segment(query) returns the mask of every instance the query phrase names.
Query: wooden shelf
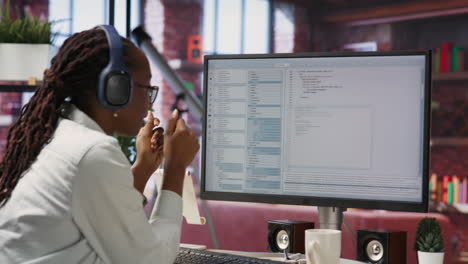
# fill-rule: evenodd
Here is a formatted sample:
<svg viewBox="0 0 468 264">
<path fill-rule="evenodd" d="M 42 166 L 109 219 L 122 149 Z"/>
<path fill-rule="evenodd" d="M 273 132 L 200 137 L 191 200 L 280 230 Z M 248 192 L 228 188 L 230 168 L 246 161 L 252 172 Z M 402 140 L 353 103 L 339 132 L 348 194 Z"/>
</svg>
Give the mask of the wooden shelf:
<svg viewBox="0 0 468 264">
<path fill-rule="evenodd" d="M 37 88 L 37 86 L 23 85 L 9 85 L 1 84 L 0 87 L 0 92 L 34 92 Z"/>
<path fill-rule="evenodd" d="M 451 81 L 464 80 L 468 80 L 468 72 L 466 71 L 462 72 L 456 72 L 438 73 L 433 73 L 432 78 L 433 81 Z"/>
<path fill-rule="evenodd" d="M 436 201 L 430 201 L 429 204 L 429 211 L 431 212 L 435 212 L 445 214 L 468 214 L 468 210 L 467 212 L 466 209 L 467 205 L 463 204 L 455 205 L 451 205 L 444 203 Z"/>
<path fill-rule="evenodd" d="M 430 142 L 431 146 L 468 146 L 468 137 L 434 137 L 436 138 L 431 138 Z"/>
<path fill-rule="evenodd" d="M 203 63 L 199 63 L 182 60 L 178 59 L 173 59 L 175 60 L 169 60 L 168 63 L 171 68 L 175 70 L 189 71 L 194 72 L 202 72 L 204 68 Z"/>
<path fill-rule="evenodd" d="M 430 1 L 416 1 L 405 3 L 383 6 L 375 8 L 369 8 L 330 13 L 323 16 L 321 21 L 333 23 L 341 23 L 350 26 L 365 25 L 394 22 L 414 20 L 419 19 L 444 16 L 464 14 L 468 13 L 468 0 L 446 0 L 442 1 L 438 0 L 432 0 Z"/>
</svg>

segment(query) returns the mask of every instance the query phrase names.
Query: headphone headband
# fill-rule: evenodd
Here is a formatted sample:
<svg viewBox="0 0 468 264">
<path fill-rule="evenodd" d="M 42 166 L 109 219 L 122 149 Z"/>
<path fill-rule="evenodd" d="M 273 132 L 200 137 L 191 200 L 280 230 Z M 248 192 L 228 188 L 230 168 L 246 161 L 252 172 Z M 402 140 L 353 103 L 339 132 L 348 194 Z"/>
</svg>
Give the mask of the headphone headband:
<svg viewBox="0 0 468 264">
<path fill-rule="evenodd" d="M 99 25 L 101 26 L 96 27 L 101 29 L 105 32 L 109 47 L 110 56 L 109 57 L 109 64 L 123 64 L 121 65 L 125 70 L 129 71 L 128 70 L 126 66 L 123 62 L 124 62 L 123 55 L 123 47 L 120 35 L 118 33 L 114 27 L 109 25 Z"/>
</svg>

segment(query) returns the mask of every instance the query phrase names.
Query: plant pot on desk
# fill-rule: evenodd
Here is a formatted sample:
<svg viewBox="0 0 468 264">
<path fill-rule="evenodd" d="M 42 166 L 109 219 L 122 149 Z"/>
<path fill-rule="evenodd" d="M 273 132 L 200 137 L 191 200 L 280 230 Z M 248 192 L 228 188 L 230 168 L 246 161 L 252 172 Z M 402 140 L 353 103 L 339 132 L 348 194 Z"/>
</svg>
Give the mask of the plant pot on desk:
<svg viewBox="0 0 468 264">
<path fill-rule="evenodd" d="M 48 66 L 51 59 L 57 52 L 57 47 L 49 44 L 33 44 L 11 43 L 0 43 L 0 80 L 12 81 L 27 80 L 31 78 L 34 78 L 38 80 L 42 80 L 44 71 Z"/>
<path fill-rule="evenodd" d="M 419 264 L 443 264 L 444 254 L 444 252 L 428 252 L 418 251 L 418 256 Z"/>
</svg>

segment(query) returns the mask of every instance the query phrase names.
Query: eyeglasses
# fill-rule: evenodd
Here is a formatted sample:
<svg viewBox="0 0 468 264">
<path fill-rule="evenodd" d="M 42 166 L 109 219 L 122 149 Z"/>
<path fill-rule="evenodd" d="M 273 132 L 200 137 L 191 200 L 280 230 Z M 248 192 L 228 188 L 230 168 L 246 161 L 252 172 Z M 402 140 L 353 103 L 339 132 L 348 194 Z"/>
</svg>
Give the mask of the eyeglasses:
<svg viewBox="0 0 468 264">
<path fill-rule="evenodd" d="M 159 88 L 158 86 L 149 86 L 136 83 L 135 84 L 135 85 L 143 88 L 147 89 L 148 97 L 149 95 L 150 103 L 152 104 L 154 103 L 156 99 L 158 94 Z"/>
</svg>

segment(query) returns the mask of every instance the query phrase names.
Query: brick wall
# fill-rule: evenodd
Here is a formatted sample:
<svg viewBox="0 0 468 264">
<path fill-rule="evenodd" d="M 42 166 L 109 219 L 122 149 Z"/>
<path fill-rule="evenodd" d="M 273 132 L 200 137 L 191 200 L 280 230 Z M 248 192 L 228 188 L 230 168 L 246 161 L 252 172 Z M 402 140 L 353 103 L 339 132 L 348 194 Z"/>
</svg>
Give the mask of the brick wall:
<svg viewBox="0 0 468 264">
<path fill-rule="evenodd" d="M 311 38 L 312 40 L 312 33 L 310 29 L 312 25 L 312 18 L 309 9 L 295 7 L 294 10 L 294 52 L 303 52 L 312 51 Z"/>
<path fill-rule="evenodd" d="M 432 137 L 468 137 L 468 89 L 466 83 L 453 82 L 455 83 L 445 83 L 442 85 L 435 85 L 433 89 L 433 99 L 440 105 L 437 109 L 433 110 L 432 120 Z M 468 178 L 468 146 L 433 146 L 431 149 L 431 172 L 435 173 L 441 177 L 446 175 L 451 176 L 457 175 L 463 178 Z M 468 228 L 465 226 L 468 221 L 468 214 L 450 213 L 449 216 L 456 229 L 456 237 L 458 250 L 463 251 L 468 251 Z"/>
<path fill-rule="evenodd" d="M 183 0 L 163 1 L 158 0 L 154 1 L 146 1 L 145 8 L 145 26 L 148 30 L 154 27 L 161 29 L 161 33 L 158 33 L 157 39 L 153 34 L 153 42 L 156 42 L 160 52 L 167 60 L 178 59 L 186 60 L 187 56 L 187 40 L 189 35 L 201 35 L 202 9 L 202 2 L 195 0 Z M 171 107 L 175 101 L 175 97 L 174 93 L 167 83 L 163 80 L 161 88 L 159 106 L 154 106 L 160 108 L 160 115 L 164 120 L 170 118 Z M 201 87 L 200 72 L 180 70 L 176 72 L 183 80 L 192 83 L 194 87 L 194 91 L 197 95 L 201 93 Z M 199 122 L 189 115 L 187 118 L 190 125 L 197 130 L 201 130 Z M 186 108 L 181 103 L 180 108 Z M 154 68 L 153 73 L 159 70 Z"/>
</svg>

